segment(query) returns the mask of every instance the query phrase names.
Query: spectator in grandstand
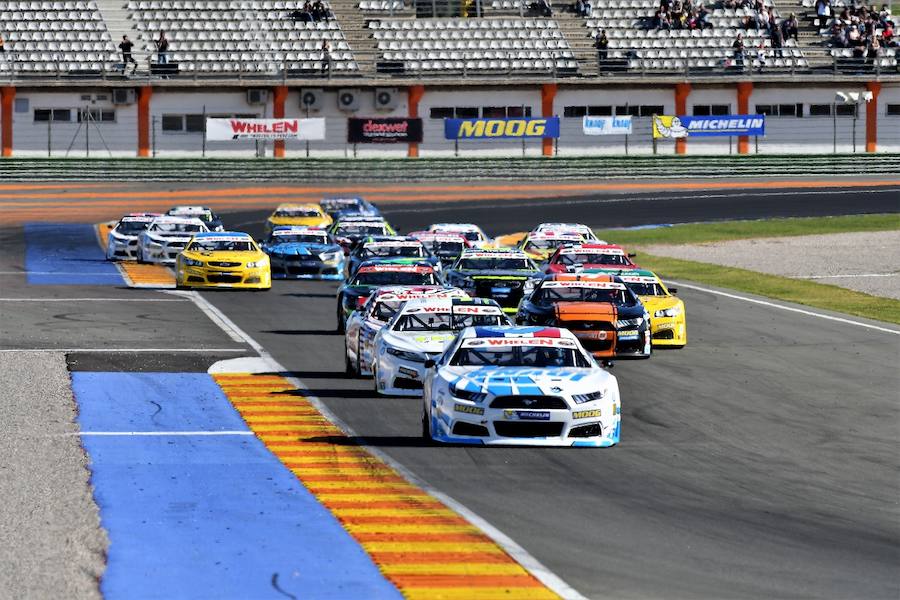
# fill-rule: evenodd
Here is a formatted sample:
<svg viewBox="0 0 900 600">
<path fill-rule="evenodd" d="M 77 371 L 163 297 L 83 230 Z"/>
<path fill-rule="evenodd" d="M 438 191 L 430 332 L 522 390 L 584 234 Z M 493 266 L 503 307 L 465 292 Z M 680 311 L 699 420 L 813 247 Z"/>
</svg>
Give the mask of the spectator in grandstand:
<svg viewBox="0 0 900 600">
<path fill-rule="evenodd" d="M 697 14 L 697 19 L 696 23 L 698 29 L 702 30 L 714 27 L 713 26 L 710 20 L 711 12 L 701 3 L 700 7 Z"/>
<path fill-rule="evenodd" d="M 756 60 L 757 68 L 758 72 L 762 72 L 765 66 L 766 56 L 766 48 L 764 43 L 761 39 L 756 49 Z"/>
<path fill-rule="evenodd" d="M 895 24 L 891 12 L 891 8 L 887 5 L 883 5 L 881 10 L 879 13 L 879 19 L 883 27 L 887 28 L 889 25 L 892 29 Z"/>
<path fill-rule="evenodd" d="M 838 23 L 836 22 L 832 24 L 831 33 L 830 46 L 838 48 L 844 48 L 848 46 L 846 32 L 844 28 Z"/>
<path fill-rule="evenodd" d="M 796 42 L 798 40 L 798 31 L 799 25 L 795 13 L 791 13 L 788 19 L 784 19 L 781 24 L 782 36 L 783 40 L 789 40 L 792 36 Z"/>
<path fill-rule="evenodd" d="M 157 49 L 157 64 L 168 64 L 168 56 L 169 42 L 165 35 L 165 31 L 160 31 L 159 36 L 154 42 Z"/>
<path fill-rule="evenodd" d="M 816 13 L 820 20 L 820 26 L 825 24 L 823 20 L 831 16 L 831 9 L 829 0 L 816 0 Z"/>
<path fill-rule="evenodd" d="M 758 32 L 761 29 L 767 30 L 769 22 L 769 15 L 766 9 L 763 7 L 762 9 L 757 11 L 754 21 L 755 28 Z"/>
<path fill-rule="evenodd" d="M 605 69 L 607 61 L 609 41 L 605 30 L 601 30 L 595 41 L 595 48 L 597 49 L 598 59 L 598 71 L 601 75 L 605 75 Z"/>
<path fill-rule="evenodd" d="M 744 68 L 744 58 L 745 46 L 742 33 L 738 33 L 732 44 L 734 65 L 742 71 Z"/>
<path fill-rule="evenodd" d="M 328 12 L 321 0 L 315 0 L 311 8 L 313 20 L 317 22 L 320 21 L 324 21 L 328 19 Z"/>
<path fill-rule="evenodd" d="M 4 38 L 2 34 L 0 34 L 0 53 L 4 53 L 5 51 L 4 42 Z"/>
<path fill-rule="evenodd" d="M 331 70 L 331 63 L 332 59 L 330 42 L 326 39 L 324 39 L 322 45 L 321 52 L 322 50 L 321 65 L 321 72 L 325 73 L 327 70 L 330 76 Z"/>
<path fill-rule="evenodd" d="M 312 8 L 308 0 L 301 9 L 296 9 L 290 13 L 290 17 L 293 21 L 306 22 L 313 22 Z"/>
<path fill-rule="evenodd" d="M 773 51 L 773 56 L 780 58 L 784 58 L 783 52 L 784 40 L 781 28 L 775 26 L 771 28 L 770 40 Z"/>
<path fill-rule="evenodd" d="M 134 44 L 128 39 L 127 35 L 123 35 L 122 41 L 118 46 L 122 53 L 123 67 L 123 74 L 127 73 L 129 63 L 133 65 L 133 73 L 137 68 L 137 64 L 132 55 L 132 51 Z"/>
<path fill-rule="evenodd" d="M 898 42 L 894 39 L 895 37 L 892 24 L 888 24 L 885 28 L 882 33 L 882 42 L 884 47 L 896 47 Z"/>
<path fill-rule="evenodd" d="M 874 66 L 875 61 L 881 54 L 881 41 L 880 37 L 876 35 L 871 35 L 868 39 L 866 54 L 866 61 L 869 66 Z"/>
<path fill-rule="evenodd" d="M 532 10 L 536 12 L 540 15 L 546 17 L 552 17 L 552 8 L 550 0 L 537 0 L 530 5 Z"/>
<path fill-rule="evenodd" d="M 576 0 L 574 7 L 574 11 L 579 15 L 583 17 L 589 16 L 591 11 L 589 7 L 590 5 L 583 0 Z"/>
</svg>

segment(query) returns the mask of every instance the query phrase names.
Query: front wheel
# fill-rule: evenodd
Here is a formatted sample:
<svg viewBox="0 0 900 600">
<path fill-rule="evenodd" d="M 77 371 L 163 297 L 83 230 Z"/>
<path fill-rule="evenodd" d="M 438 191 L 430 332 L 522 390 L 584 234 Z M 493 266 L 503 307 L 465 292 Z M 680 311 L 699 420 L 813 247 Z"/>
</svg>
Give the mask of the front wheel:
<svg viewBox="0 0 900 600">
<path fill-rule="evenodd" d="M 345 333 L 345 324 L 343 318 L 342 304 L 343 302 L 342 298 L 338 297 L 338 304 L 336 314 L 336 329 L 337 333 L 341 334 Z"/>
</svg>

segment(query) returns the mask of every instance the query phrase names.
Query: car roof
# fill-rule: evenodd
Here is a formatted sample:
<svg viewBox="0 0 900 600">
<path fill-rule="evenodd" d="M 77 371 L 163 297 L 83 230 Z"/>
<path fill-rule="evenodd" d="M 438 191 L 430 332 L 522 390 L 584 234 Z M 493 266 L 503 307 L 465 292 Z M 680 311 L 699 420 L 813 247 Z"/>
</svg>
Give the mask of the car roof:
<svg viewBox="0 0 900 600">
<path fill-rule="evenodd" d="M 238 238 L 242 240 L 254 241 L 251 235 L 245 232 L 229 231 L 225 231 L 223 232 L 199 232 L 193 237 L 196 239 L 215 239 Z"/>
<path fill-rule="evenodd" d="M 529 341 L 536 342 L 532 345 L 556 345 L 551 342 L 550 344 L 543 344 L 539 341 L 562 340 L 569 342 L 577 340 L 576 336 L 567 329 L 543 326 L 482 326 L 468 327 L 462 330 L 459 337 L 464 338 L 518 340 L 529 346 Z M 577 347 L 577 344 L 565 343 L 566 347 Z"/>
<path fill-rule="evenodd" d="M 378 261 L 364 261 L 354 274 L 376 272 L 403 272 L 426 273 L 435 273 L 434 268 L 426 262 L 419 262 L 411 264 L 402 264 Z"/>
<path fill-rule="evenodd" d="M 449 231 L 475 231 L 482 232 L 481 228 L 477 225 L 473 223 L 437 223 L 430 225 L 429 230 L 434 231 L 441 229 Z"/>
<path fill-rule="evenodd" d="M 322 235 L 327 236 L 327 230 L 323 228 L 298 225 L 290 225 L 286 226 L 277 226 L 272 229 L 272 234 L 305 233 Z"/>
<path fill-rule="evenodd" d="M 151 223 L 151 225 L 157 223 L 173 223 L 196 224 L 200 224 L 205 227 L 206 225 L 203 221 L 195 217 L 169 215 L 166 215 L 155 218 Z"/>
<path fill-rule="evenodd" d="M 449 288 L 457 292 L 453 294 L 433 295 L 407 300 L 401 312 L 433 312 L 431 311 L 422 311 L 423 308 L 433 308 L 435 312 L 449 312 L 456 307 L 479 307 L 490 310 L 482 311 L 486 314 L 503 314 L 502 309 L 497 302 L 491 299 L 479 298 L 471 298 L 461 290 L 457 288 Z"/>
<path fill-rule="evenodd" d="M 303 209 L 314 210 L 321 213 L 321 208 L 318 204 L 312 203 L 282 203 L 277 206 L 275 210 L 299 209 Z"/>
<path fill-rule="evenodd" d="M 519 249 L 487 249 L 483 250 L 474 248 L 468 248 L 463 250 L 460 256 L 462 258 L 518 258 L 527 259 L 528 255 Z"/>
<path fill-rule="evenodd" d="M 167 214 L 171 215 L 205 213 L 212 213 L 211 209 L 207 207 L 196 205 L 179 205 L 171 208 L 167 211 Z"/>
</svg>

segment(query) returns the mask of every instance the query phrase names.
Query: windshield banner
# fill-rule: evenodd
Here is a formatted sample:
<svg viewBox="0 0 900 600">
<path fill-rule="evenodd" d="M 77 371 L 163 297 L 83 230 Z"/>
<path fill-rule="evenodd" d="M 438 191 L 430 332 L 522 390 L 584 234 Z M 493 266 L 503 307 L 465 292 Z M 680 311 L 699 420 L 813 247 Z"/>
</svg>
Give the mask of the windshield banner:
<svg viewBox="0 0 900 600">
<path fill-rule="evenodd" d="M 632 116 L 609 116 L 605 117 L 591 116 L 583 116 L 583 133 L 586 135 L 627 135 L 632 133 Z"/>
<path fill-rule="evenodd" d="M 325 140 L 325 118 L 295 119 L 218 118 L 206 118 L 206 139 L 210 141 L 235 140 L 280 140 L 287 139 L 310 140 Z"/>
<path fill-rule="evenodd" d="M 653 138 L 672 139 L 690 137 L 719 136 L 765 136 L 765 115 L 734 115 L 712 116 L 663 116 L 654 116 L 652 126 Z"/>
</svg>

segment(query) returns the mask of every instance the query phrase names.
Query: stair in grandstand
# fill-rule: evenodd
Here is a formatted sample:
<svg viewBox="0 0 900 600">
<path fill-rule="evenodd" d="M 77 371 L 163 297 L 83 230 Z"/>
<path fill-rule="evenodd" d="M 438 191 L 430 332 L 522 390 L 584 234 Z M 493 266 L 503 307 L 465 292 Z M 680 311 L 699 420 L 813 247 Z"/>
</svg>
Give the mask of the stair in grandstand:
<svg viewBox="0 0 900 600">
<path fill-rule="evenodd" d="M 124 0 L 96 0 L 98 8 L 106 24 L 107 28 L 111 35 L 114 45 L 118 46 L 121 40 L 123 35 L 127 35 L 134 43 L 135 39 L 134 24 L 129 16 L 129 12 L 126 10 Z"/>
<path fill-rule="evenodd" d="M 346 39 L 356 59 L 359 69 L 359 75 L 368 78 L 373 78 L 377 76 L 376 66 L 377 54 L 375 42 L 367 25 L 369 20 L 385 15 L 395 15 L 399 17 L 406 17 L 415 16 L 411 8 L 404 8 L 402 0 L 331 0 L 330 4 L 336 18 L 340 23 Z"/>
</svg>

